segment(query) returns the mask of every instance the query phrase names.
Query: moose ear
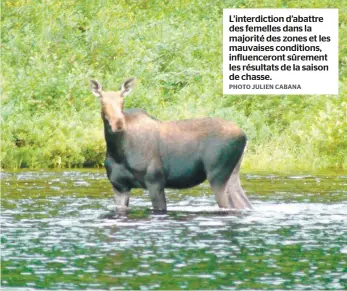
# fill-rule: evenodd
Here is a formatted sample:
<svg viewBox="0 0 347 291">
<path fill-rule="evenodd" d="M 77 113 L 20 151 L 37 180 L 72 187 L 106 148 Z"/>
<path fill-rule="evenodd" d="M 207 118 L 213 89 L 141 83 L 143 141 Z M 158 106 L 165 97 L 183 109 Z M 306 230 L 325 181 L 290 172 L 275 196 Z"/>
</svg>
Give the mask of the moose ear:
<svg viewBox="0 0 347 291">
<path fill-rule="evenodd" d="M 132 90 L 135 84 L 135 78 L 130 78 L 128 79 L 122 84 L 121 89 L 121 96 L 124 97 L 128 95 Z"/>
<path fill-rule="evenodd" d="M 102 94 L 101 95 L 102 89 L 102 87 L 100 83 L 96 80 L 90 80 L 91 88 L 92 93 L 97 97 L 101 98 Z"/>
</svg>

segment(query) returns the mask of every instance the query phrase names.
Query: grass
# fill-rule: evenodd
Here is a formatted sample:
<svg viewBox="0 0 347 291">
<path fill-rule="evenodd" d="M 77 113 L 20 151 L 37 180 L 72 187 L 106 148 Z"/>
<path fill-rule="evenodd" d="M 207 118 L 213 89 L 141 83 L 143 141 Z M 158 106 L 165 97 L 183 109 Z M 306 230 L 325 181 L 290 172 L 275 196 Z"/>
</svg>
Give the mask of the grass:
<svg viewBox="0 0 347 291">
<path fill-rule="evenodd" d="M 250 139 L 243 165 L 246 170 L 295 171 L 347 170 L 347 6 L 338 0 L 266 1 L 245 0 L 233 1 L 182 0 L 178 1 L 92 0 L 66 1 L 4 0 L 2 4 L 2 62 L 1 167 L 6 169 L 62 167 L 100 167 L 103 163 L 105 149 L 99 105 L 89 89 L 88 78 L 97 78 L 106 88 L 117 89 L 126 77 L 135 76 L 140 80 L 137 88 L 126 100 L 125 107 L 140 107 L 162 120 L 217 116 L 234 121 L 244 129 Z M 252 8 L 256 7 L 277 8 L 339 8 L 339 82 L 339 96 L 235 96 L 222 94 L 222 8 Z"/>
</svg>

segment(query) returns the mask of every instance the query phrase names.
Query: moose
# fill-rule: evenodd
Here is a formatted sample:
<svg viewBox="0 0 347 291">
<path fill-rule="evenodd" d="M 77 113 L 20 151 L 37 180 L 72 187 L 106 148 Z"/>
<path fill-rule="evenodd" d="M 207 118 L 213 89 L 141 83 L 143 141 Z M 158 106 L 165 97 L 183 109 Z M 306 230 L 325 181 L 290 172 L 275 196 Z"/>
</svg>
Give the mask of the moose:
<svg viewBox="0 0 347 291">
<path fill-rule="evenodd" d="M 241 186 L 239 176 L 239 170 L 246 143 L 246 135 L 239 127 L 232 123 L 219 118 L 207 118 L 173 121 L 160 121 L 152 117 L 141 109 L 123 109 L 124 99 L 133 89 L 135 82 L 135 78 L 129 78 L 122 85 L 120 91 L 104 91 L 100 83 L 96 80 L 91 80 L 91 91 L 101 102 L 101 114 L 104 125 L 104 131 L 107 150 L 105 161 L 105 166 L 108 178 L 113 187 L 116 211 L 123 211 L 128 208 L 131 189 L 140 188 L 148 190 L 150 195 L 154 212 L 165 213 L 167 209 L 165 193 L 165 188 L 181 189 L 195 186 L 208 180 L 215 195 L 216 201 L 220 208 L 235 209 L 251 209 L 252 207 Z"/>
</svg>

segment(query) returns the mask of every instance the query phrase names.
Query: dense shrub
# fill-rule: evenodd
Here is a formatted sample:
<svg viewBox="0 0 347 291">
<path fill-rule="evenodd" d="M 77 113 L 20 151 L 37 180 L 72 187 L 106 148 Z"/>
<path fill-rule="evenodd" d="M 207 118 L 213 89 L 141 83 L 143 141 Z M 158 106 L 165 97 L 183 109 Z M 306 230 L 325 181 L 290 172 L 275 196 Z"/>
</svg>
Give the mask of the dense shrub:
<svg viewBox="0 0 347 291">
<path fill-rule="evenodd" d="M 5 168 L 74 167 L 102 165 L 105 148 L 98 103 L 89 91 L 88 78 L 97 78 L 106 88 L 117 89 L 125 77 L 135 76 L 139 78 L 138 87 L 126 101 L 125 107 L 140 107 L 162 120 L 190 118 L 205 116 L 219 116 L 236 122 L 245 130 L 249 138 L 248 149 L 244 164 L 249 170 L 291 170 L 346 169 L 347 165 L 347 68 L 347 7 L 339 0 L 261 1 L 246 0 L 234 1 L 183 0 L 177 1 L 97 0 L 65 1 L 4 0 L 2 4 L 2 114 L 1 122 L 2 140 L 1 151 L 2 155 L 1 166 Z M 336 96 L 238 96 L 222 95 L 222 8 L 243 7 L 314 7 L 339 7 L 340 45 L 340 94 Z"/>
</svg>

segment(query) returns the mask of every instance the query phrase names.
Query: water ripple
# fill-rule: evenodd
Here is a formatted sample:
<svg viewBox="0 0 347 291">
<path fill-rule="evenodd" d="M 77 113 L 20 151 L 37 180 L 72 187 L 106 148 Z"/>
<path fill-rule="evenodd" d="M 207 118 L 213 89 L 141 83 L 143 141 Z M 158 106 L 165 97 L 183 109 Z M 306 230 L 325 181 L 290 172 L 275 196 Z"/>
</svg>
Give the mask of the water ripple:
<svg viewBox="0 0 347 291">
<path fill-rule="evenodd" d="M 193 289 L 342 289 L 346 289 L 347 218 L 346 211 L 347 175 L 333 176 L 294 175 L 282 177 L 275 175 L 245 175 L 243 183 L 254 205 L 254 210 L 238 213 L 220 210 L 216 205 L 214 197 L 207 185 L 182 191 L 168 190 L 168 211 L 166 215 L 153 215 L 149 209 L 151 205 L 148 193 L 135 190 L 131 198 L 131 209 L 128 216 L 117 219 L 100 218 L 114 208 L 111 197 L 111 189 L 103 172 L 93 171 L 1 173 L 1 181 L 4 186 L 1 209 L 1 222 L 2 284 L 5 290 L 64 289 Z"/>
</svg>

